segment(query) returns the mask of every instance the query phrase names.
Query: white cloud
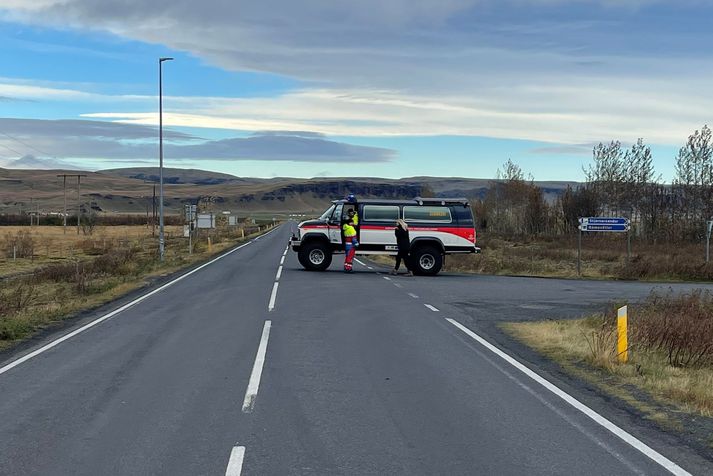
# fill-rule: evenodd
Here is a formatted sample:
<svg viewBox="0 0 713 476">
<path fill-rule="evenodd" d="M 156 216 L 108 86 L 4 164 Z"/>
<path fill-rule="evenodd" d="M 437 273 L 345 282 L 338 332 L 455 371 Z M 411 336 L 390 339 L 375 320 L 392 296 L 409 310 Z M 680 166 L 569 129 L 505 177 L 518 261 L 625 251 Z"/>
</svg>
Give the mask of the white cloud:
<svg viewBox="0 0 713 476">
<path fill-rule="evenodd" d="M 127 38 L 163 44 L 196 55 L 225 69 L 264 71 L 306 80 L 304 89 L 269 98 L 166 98 L 166 123 L 173 126 L 212 127 L 250 131 L 273 130 L 309 130 L 331 135 L 375 136 L 390 135 L 470 135 L 576 144 L 616 138 L 631 141 L 640 136 L 659 144 L 681 143 L 691 130 L 709 121 L 713 97 L 707 85 L 713 73 L 710 55 L 656 54 L 665 32 L 642 29 L 625 12 L 659 2 L 652 0 L 505 0 L 313 0 L 295 1 L 174 0 L 99 2 L 92 0 L 0 1 L 13 19 L 109 31 Z M 103 96 L 72 89 L 0 84 L 0 96 L 47 100 L 79 100 L 103 105 L 88 116 L 153 126 L 157 121 L 148 97 Z M 576 7 L 602 5 L 613 12 L 594 18 L 577 14 Z M 524 7 L 543 12 L 534 18 L 516 16 Z M 490 21 L 489 14 L 508 10 L 513 15 Z M 549 11 L 571 14 L 556 22 L 548 16 Z M 709 5 L 713 2 L 690 0 L 676 5 Z M 633 38 L 649 47 L 641 49 L 628 41 Z M 135 102 L 134 112 L 114 112 L 131 110 L 125 103 Z"/>
<path fill-rule="evenodd" d="M 157 154 L 157 132 L 155 127 L 133 124 L 83 120 L 37 120 L 0 118 L 0 147 L 14 154 L 15 158 L 26 155 L 24 162 L 35 167 L 37 162 L 33 154 L 39 153 L 44 162 L 50 157 L 62 157 L 68 159 L 99 159 L 111 162 L 125 160 L 152 158 Z M 390 149 L 355 145 L 329 139 L 313 132 L 293 131 L 271 131 L 254 134 L 250 137 L 239 137 L 217 140 L 207 140 L 169 129 L 164 131 L 165 143 L 165 155 L 173 160 L 199 161 L 204 160 L 234 161 L 253 160 L 331 163 L 377 163 L 390 161 L 396 157 L 396 153 Z"/>
</svg>

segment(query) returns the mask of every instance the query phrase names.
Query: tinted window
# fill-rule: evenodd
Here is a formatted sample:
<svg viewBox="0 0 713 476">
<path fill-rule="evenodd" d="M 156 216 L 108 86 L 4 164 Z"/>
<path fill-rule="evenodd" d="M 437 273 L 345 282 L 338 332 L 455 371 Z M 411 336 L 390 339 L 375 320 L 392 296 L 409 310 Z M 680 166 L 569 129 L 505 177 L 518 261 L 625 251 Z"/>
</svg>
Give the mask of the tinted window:
<svg viewBox="0 0 713 476">
<path fill-rule="evenodd" d="M 472 213 L 472 209 L 469 207 L 459 205 L 451 206 L 452 213 L 455 219 L 460 226 L 467 226 L 471 227 L 474 226 L 473 216 Z"/>
<path fill-rule="evenodd" d="M 431 206 L 404 206 L 404 220 L 408 221 L 442 223 L 452 223 L 452 219 L 451 212 L 449 207 Z"/>
<path fill-rule="evenodd" d="M 363 221 L 384 221 L 395 222 L 399 217 L 399 207 L 397 206 L 364 205 L 363 210 Z"/>
</svg>

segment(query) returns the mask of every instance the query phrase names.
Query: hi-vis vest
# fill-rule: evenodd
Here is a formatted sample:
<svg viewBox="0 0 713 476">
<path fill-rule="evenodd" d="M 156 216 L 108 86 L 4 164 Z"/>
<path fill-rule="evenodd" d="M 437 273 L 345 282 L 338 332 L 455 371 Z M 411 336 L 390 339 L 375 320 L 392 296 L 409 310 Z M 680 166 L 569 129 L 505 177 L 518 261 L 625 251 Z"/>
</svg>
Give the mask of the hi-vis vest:
<svg viewBox="0 0 713 476">
<path fill-rule="evenodd" d="M 345 238 L 346 237 L 353 237 L 357 235 L 356 228 L 348 223 L 343 224 L 343 230 Z"/>
<path fill-rule="evenodd" d="M 354 226 L 357 226 L 359 223 L 359 218 L 357 213 L 355 211 L 355 213 L 352 218 L 351 218 L 354 224 Z"/>
</svg>

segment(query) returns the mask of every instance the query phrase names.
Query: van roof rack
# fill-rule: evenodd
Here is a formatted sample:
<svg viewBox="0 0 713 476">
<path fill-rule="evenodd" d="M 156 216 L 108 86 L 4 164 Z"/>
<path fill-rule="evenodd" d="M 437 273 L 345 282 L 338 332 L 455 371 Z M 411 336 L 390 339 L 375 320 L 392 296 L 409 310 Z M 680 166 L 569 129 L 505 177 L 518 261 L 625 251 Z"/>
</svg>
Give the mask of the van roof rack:
<svg viewBox="0 0 713 476">
<path fill-rule="evenodd" d="M 426 204 L 439 204 L 443 205 L 450 204 L 461 204 L 465 206 L 469 205 L 468 199 L 464 198 L 448 198 L 430 197 L 426 198 L 420 197 L 416 197 L 413 199 L 421 205 Z"/>
</svg>

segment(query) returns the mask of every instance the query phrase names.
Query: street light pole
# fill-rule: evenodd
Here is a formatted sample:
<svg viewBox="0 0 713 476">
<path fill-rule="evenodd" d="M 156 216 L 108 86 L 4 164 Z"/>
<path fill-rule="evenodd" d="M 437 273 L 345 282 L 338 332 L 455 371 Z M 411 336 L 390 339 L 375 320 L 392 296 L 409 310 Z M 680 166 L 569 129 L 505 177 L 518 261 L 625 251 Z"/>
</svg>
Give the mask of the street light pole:
<svg viewBox="0 0 713 476">
<path fill-rule="evenodd" d="M 159 248 L 160 260 L 163 261 L 164 257 L 165 242 L 164 239 L 164 206 L 163 183 L 163 130 L 162 126 L 163 122 L 162 117 L 162 63 L 165 61 L 170 61 L 174 58 L 166 57 L 161 57 L 159 60 L 159 153 L 160 163 L 159 206 Z"/>
</svg>

